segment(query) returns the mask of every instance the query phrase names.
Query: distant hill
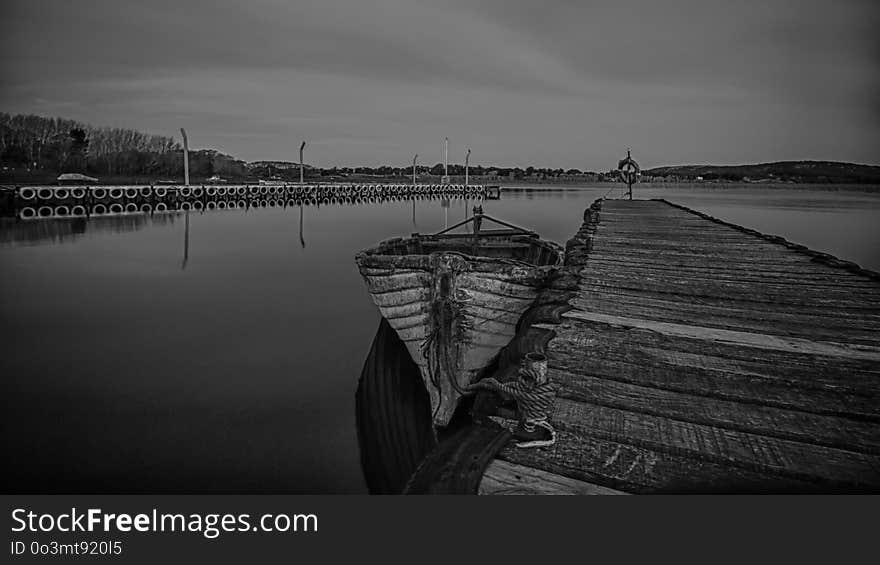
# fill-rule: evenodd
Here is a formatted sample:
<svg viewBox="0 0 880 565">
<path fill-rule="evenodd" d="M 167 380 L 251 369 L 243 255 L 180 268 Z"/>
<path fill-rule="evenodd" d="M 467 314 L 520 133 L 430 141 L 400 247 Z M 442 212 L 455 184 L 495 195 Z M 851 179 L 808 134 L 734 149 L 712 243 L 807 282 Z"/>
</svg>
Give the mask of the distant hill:
<svg viewBox="0 0 880 565">
<path fill-rule="evenodd" d="M 837 183 L 880 184 L 880 166 L 826 161 L 785 161 L 747 165 L 686 165 L 658 167 L 642 171 L 644 177 L 663 177 L 669 180 L 697 180 L 700 176 L 704 180 L 719 180 L 745 182 L 786 182 L 809 183 Z"/>
</svg>

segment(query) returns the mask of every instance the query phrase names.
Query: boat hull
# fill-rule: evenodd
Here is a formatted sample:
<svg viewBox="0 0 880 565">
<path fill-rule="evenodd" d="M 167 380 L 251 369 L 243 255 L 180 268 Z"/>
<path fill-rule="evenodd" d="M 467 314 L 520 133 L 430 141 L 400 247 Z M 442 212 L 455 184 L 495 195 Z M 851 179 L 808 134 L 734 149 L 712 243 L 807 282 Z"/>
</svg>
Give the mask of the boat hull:
<svg viewBox="0 0 880 565">
<path fill-rule="evenodd" d="M 519 261 L 469 256 L 452 252 L 436 252 L 429 255 L 395 256 L 360 254 L 356 260 L 372 299 L 402 341 L 419 368 L 430 399 L 433 423 L 437 426 L 447 425 L 467 387 L 515 335 L 517 324 L 522 314 L 535 300 L 553 268 L 530 265 Z"/>
</svg>

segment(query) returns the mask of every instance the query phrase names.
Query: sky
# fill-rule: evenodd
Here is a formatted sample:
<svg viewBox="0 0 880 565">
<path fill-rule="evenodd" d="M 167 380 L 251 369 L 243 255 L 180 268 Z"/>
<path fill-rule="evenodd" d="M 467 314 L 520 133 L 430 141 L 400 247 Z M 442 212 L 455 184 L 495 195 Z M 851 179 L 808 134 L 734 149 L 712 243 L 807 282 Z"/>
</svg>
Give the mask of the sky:
<svg viewBox="0 0 880 565">
<path fill-rule="evenodd" d="M 416 152 L 422 164 L 442 162 L 444 136 L 450 138 L 450 162 L 463 162 L 467 147 L 473 164 L 609 170 L 630 148 L 642 167 L 681 164 L 728 164 L 809 159 L 880 164 L 880 3 L 875 0 L 667 0 L 663 1 L 483 0 L 248 0 L 4 0 L 0 9 L 0 111 L 67 117 L 100 126 L 126 127 L 179 138 L 179 127 L 186 127 L 192 148 L 215 148 L 245 160 L 298 160 L 299 141 L 307 139 L 306 161 L 321 167 L 387 164 L 405 166 Z"/>
</svg>

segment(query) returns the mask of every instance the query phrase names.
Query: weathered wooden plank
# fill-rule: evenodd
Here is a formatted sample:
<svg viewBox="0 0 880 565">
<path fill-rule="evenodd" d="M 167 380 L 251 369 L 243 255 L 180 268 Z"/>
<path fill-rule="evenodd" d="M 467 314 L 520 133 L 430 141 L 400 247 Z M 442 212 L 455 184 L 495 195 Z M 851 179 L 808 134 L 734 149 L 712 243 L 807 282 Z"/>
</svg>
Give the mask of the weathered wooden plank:
<svg viewBox="0 0 880 565">
<path fill-rule="evenodd" d="M 584 374 L 572 379 L 571 373 L 550 370 L 551 378 L 561 385 L 560 396 L 572 400 L 682 421 L 769 436 L 863 453 L 880 454 L 880 430 L 876 424 L 834 416 L 820 415 L 803 411 L 723 400 L 699 395 L 674 392 L 653 387 L 616 382 Z"/>
<path fill-rule="evenodd" d="M 855 277 L 845 279 L 832 272 L 814 272 L 809 275 L 802 273 L 798 274 L 783 270 L 777 271 L 757 271 L 750 265 L 741 267 L 741 271 L 727 269 L 695 268 L 661 268 L 657 267 L 628 265 L 623 267 L 606 262 L 590 261 L 583 272 L 596 276 L 609 275 L 613 277 L 620 277 L 622 272 L 628 277 L 648 277 L 658 280 L 686 280 L 701 284 L 710 284 L 716 282 L 720 284 L 747 284 L 776 291 L 799 292 L 824 291 L 855 293 L 860 300 L 869 300 L 880 304 L 880 289 L 877 284 L 866 278 L 862 279 Z"/>
<path fill-rule="evenodd" d="M 572 309 L 561 316 L 590 322 L 648 330 L 668 335 L 690 339 L 712 341 L 737 346 L 761 349 L 768 349 L 808 354 L 861 359 L 880 363 L 880 347 L 865 345 L 817 341 L 798 338 L 744 332 L 697 326 L 678 324 L 608 315 Z"/>
<path fill-rule="evenodd" d="M 584 360 L 576 359 L 573 366 L 569 356 L 559 354 L 555 346 L 551 349 L 555 364 L 551 368 L 561 384 L 572 383 L 593 376 L 608 380 L 734 402 L 740 404 L 771 407 L 827 415 L 844 417 L 848 419 L 880 423 L 880 406 L 870 397 L 853 393 L 839 387 L 832 389 L 804 388 L 797 382 L 733 372 L 706 366 L 698 367 L 683 365 L 632 362 L 617 359 L 601 358 Z"/>
<path fill-rule="evenodd" d="M 697 459 L 785 476 L 801 480 L 880 488 L 880 457 L 760 435 L 742 432 L 594 405 L 558 398 L 556 404 L 552 421 L 560 429 L 660 451 L 683 454 Z"/>
<path fill-rule="evenodd" d="M 623 495 L 625 492 L 586 482 L 541 470 L 501 460 L 495 460 L 488 467 L 484 473 L 478 489 L 478 494 L 483 495 Z"/>
<path fill-rule="evenodd" d="M 626 237 L 614 232 L 605 231 L 600 229 L 593 238 L 593 244 L 598 247 L 611 248 L 615 247 L 678 251 L 683 249 L 693 253 L 717 253 L 760 258 L 770 256 L 774 258 L 782 258 L 786 255 L 783 248 L 760 238 L 746 237 L 719 238 L 714 236 L 699 238 L 682 236 L 678 237 L 658 237 L 648 238 L 636 236 Z"/>
<path fill-rule="evenodd" d="M 756 302 L 797 306 L 824 305 L 830 307 L 857 307 L 873 313 L 880 312 L 880 303 L 861 300 L 853 293 L 834 292 L 824 293 L 815 292 L 806 297 L 804 292 L 792 293 L 745 285 L 718 283 L 700 283 L 683 280 L 677 281 L 668 280 L 658 281 L 632 276 L 611 277 L 607 276 L 600 277 L 587 273 L 582 276 L 582 289 L 588 293 L 594 288 L 603 289 L 625 289 L 631 291 L 678 295 L 684 297 L 698 296 L 703 297 L 740 299 Z"/>
<path fill-rule="evenodd" d="M 587 358 L 612 361 L 623 361 L 644 366 L 646 370 L 671 366 L 680 369 L 691 367 L 698 370 L 715 371 L 758 377 L 781 384 L 808 389 L 837 390 L 874 397 L 880 393 L 880 366 L 872 361 L 804 354 L 775 350 L 748 349 L 725 343 L 700 341 L 633 328 L 606 326 L 568 320 L 556 329 L 557 337 L 550 342 L 547 350 L 553 355 L 550 364 L 575 371 L 586 362 Z"/>
<path fill-rule="evenodd" d="M 649 251 L 624 249 L 607 250 L 600 247 L 592 248 L 589 258 L 599 263 L 622 263 L 626 265 L 632 264 L 636 267 L 642 265 L 652 266 L 661 265 L 671 268 L 712 269 L 723 269 L 738 270 L 759 273 L 763 272 L 782 273 L 796 275 L 800 273 L 811 274 L 828 273 L 829 266 L 805 258 L 784 262 L 772 260 L 756 260 L 745 258 L 740 259 L 733 257 L 718 258 L 714 255 L 707 257 L 684 252 L 675 254 L 665 253 L 661 254 Z M 851 275 L 868 280 L 866 277 L 840 269 L 831 272 L 840 276 Z"/>
<path fill-rule="evenodd" d="M 707 252 L 697 253 L 683 246 L 677 249 L 663 250 L 658 250 L 632 246 L 615 246 L 593 242 L 593 251 L 599 256 L 621 256 L 625 255 L 640 259 L 644 259 L 650 257 L 672 261 L 685 260 L 701 260 L 711 264 L 722 264 L 726 262 L 745 262 L 765 267 L 779 266 L 780 264 L 801 265 L 809 265 L 816 262 L 810 256 L 795 254 L 775 256 L 770 258 L 750 256 L 745 254 L 716 252 Z"/>
<path fill-rule="evenodd" d="M 873 289 L 877 289 L 877 283 L 869 278 L 859 274 L 833 268 L 817 263 L 812 263 L 784 268 L 775 263 L 766 268 L 751 262 L 714 264 L 708 264 L 702 261 L 653 261 L 651 257 L 645 257 L 640 260 L 617 254 L 612 256 L 596 253 L 590 255 L 589 266 L 594 267 L 619 269 L 629 271 L 640 271 L 645 270 L 685 274 L 716 275 L 724 277 L 735 277 L 741 280 L 789 280 L 806 284 L 832 284 Z"/>
<path fill-rule="evenodd" d="M 831 299 L 859 304 L 880 311 L 880 288 L 867 289 L 861 288 L 856 291 L 850 288 L 827 284 L 818 285 L 795 281 L 788 283 L 776 282 L 769 280 L 746 280 L 730 277 L 726 278 L 701 276 L 697 274 L 685 274 L 639 270 L 629 270 L 622 272 L 618 269 L 603 269 L 588 263 L 587 267 L 581 271 L 581 285 L 621 286 L 630 287 L 632 283 L 648 282 L 656 286 L 662 285 L 666 287 L 665 292 L 677 292 L 677 288 L 684 288 L 689 291 L 704 290 L 716 293 L 751 293 L 788 300 L 796 298 L 798 304 L 808 301 L 813 302 L 826 302 Z"/>
<path fill-rule="evenodd" d="M 796 316 L 756 310 L 723 310 L 712 312 L 704 308 L 688 308 L 685 304 L 660 308 L 656 307 L 646 307 L 639 304 L 609 300 L 599 300 L 592 297 L 588 302 L 577 300 L 572 304 L 575 308 L 596 313 L 644 319 L 743 331 L 817 339 L 828 341 L 845 341 L 869 345 L 876 344 L 880 321 L 873 324 L 858 323 L 825 316 Z"/>
<path fill-rule="evenodd" d="M 609 291 L 592 289 L 588 296 L 582 294 L 571 299 L 572 306 L 582 309 L 591 309 L 595 305 L 608 304 L 642 309 L 646 313 L 659 313 L 674 312 L 679 316 L 689 316 L 724 317 L 756 320 L 773 318 L 782 324 L 804 322 L 820 324 L 832 324 L 852 329 L 880 329 L 880 313 L 873 313 L 860 308 L 848 308 L 813 306 L 794 306 L 779 304 L 768 305 L 747 300 L 701 298 L 697 301 L 685 300 L 675 294 L 667 294 L 628 292 L 613 289 Z"/>
<path fill-rule="evenodd" d="M 604 288 L 591 288 L 588 294 L 582 291 L 570 302 L 581 305 L 585 309 L 589 308 L 590 300 L 595 298 L 635 303 L 641 301 L 648 306 L 666 304 L 676 308 L 699 307 L 726 309 L 741 309 L 756 313 L 764 311 L 786 313 L 794 315 L 803 314 L 825 317 L 837 317 L 868 322 L 876 322 L 880 314 L 873 310 L 867 310 L 860 305 L 838 306 L 818 304 L 796 305 L 754 301 L 746 297 L 741 298 L 704 296 L 686 296 L 672 293 L 652 292 L 619 288 L 608 287 Z"/>
<path fill-rule="evenodd" d="M 557 442 L 551 447 L 525 450 L 507 446 L 500 454 L 498 458 L 521 465 L 632 493 L 747 492 L 833 492 L 854 490 L 838 484 L 823 484 L 718 463 L 608 440 L 575 431 L 557 429 Z"/>
</svg>

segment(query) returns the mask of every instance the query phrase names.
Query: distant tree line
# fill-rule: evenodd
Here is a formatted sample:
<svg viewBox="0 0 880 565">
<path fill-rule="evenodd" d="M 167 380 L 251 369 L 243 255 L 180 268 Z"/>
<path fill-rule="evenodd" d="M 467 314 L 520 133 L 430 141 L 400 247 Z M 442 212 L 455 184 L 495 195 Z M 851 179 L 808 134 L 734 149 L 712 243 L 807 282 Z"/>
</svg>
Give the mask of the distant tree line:
<svg viewBox="0 0 880 565">
<path fill-rule="evenodd" d="M 182 146 L 171 137 L 153 135 L 122 128 L 96 127 L 70 119 L 0 113 L 0 179 L 16 181 L 39 175 L 38 183 L 65 172 L 82 173 L 111 181 L 132 180 L 151 182 L 157 180 L 183 180 Z M 880 183 L 880 166 L 817 161 L 790 161 L 737 166 L 690 165 L 655 168 L 641 171 L 643 181 L 832 182 Z M 190 150 L 189 159 L 191 180 L 198 182 L 217 176 L 231 182 L 264 179 L 299 180 L 299 164 L 285 161 L 260 161 L 249 164 L 212 149 Z M 597 173 L 575 169 L 475 165 L 469 167 L 469 174 L 478 182 L 506 181 L 537 182 L 619 182 L 619 174 L 614 170 Z M 411 166 L 370 166 L 317 168 L 306 165 L 305 177 L 311 180 L 367 177 L 409 179 L 412 173 Z M 444 163 L 417 166 L 418 177 L 438 177 L 444 174 Z M 458 180 L 464 176 L 464 165 L 457 163 L 448 165 L 448 174 Z"/>
<path fill-rule="evenodd" d="M 182 146 L 171 137 L 148 134 L 125 128 L 97 127 L 71 119 L 0 113 L 0 164 L 6 177 L 21 173 L 41 172 L 52 175 L 74 172 L 98 177 L 127 178 L 143 180 L 183 179 Z M 299 180 L 299 163 L 276 161 L 262 161 L 249 164 L 211 149 L 189 151 L 190 176 L 194 180 L 204 180 L 216 175 L 228 181 L 243 181 L 261 179 Z M 573 168 L 508 167 L 471 165 L 468 173 L 475 178 L 527 181 L 580 180 L 601 180 L 602 175 Z M 310 179 L 357 177 L 409 178 L 412 173 L 411 166 L 372 166 L 317 168 L 306 166 L 305 176 Z M 418 175 L 439 177 L 444 174 L 444 163 L 417 166 Z M 450 164 L 447 171 L 451 177 L 464 177 L 464 164 Z"/>
<path fill-rule="evenodd" d="M 562 168 L 508 167 L 477 165 L 469 165 L 468 174 L 475 177 L 495 177 L 521 180 L 536 179 L 550 179 L 571 176 L 596 175 L 595 173 L 583 171 L 573 168 L 567 170 Z M 320 174 L 328 176 L 363 175 L 368 176 L 391 177 L 408 176 L 412 174 L 412 166 L 396 167 L 384 165 L 376 167 L 361 166 L 357 167 L 337 167 L 320 169 Z M 417 174 L 424 175 L 440 176 L 444 175 L 444 163 L 437 163 L 433 166 L 425 165 L 416 165 Z M 465 175 L 465 166 L 461 164 L 448 164 L 448 175 L 460 177 Z"/>
<path fill-rule="evenodd" d="M 46 171 L 55 173 L 74 172 L 97 176 L 170 178 L 178 179 L 183 177 L 182 147 L 173 138 L 143 133 L 132 129 L 99 127 L 68 119 L 0 113 L 0 162 L 5 170 Z M 245 163 L 213 150 L 190 151 L 190 173 L 195 178 L 219 175 L 231 178 L 242 178 L 248 175 Z"/>
</svg>

